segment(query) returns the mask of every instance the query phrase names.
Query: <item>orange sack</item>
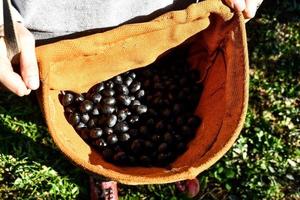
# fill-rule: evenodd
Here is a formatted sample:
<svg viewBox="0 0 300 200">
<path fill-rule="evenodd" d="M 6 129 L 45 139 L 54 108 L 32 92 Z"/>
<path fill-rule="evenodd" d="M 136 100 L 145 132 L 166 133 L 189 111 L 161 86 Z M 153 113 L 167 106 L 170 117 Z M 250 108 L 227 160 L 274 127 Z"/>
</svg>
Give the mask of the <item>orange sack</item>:
<svg viewBox="0 0 300 200">
<path fill-rule="evenodd" d="M 231 147 L 239 135 L 244 123 L 248 100 L 248 60 L 245 25 L 242 13 L 234 13 L 220 0 L 207 0 L 199 3 L 195 3 L 183 10 L 168 12 L 148 22 L 123 25 L 108 31 L 72 39 L 68 39 L 41 46 L 36 49 L 42 84 L 39 93 L 39 99 L 51 135 L 55 143 L 64 154 L 77 165 L 90 172 L 130 185 L 167 183 L 195 178 L 198 174 L 207 169 L 222 157 Z M 202 119 L 201 125 L 198 129 L 195 137 L 188 145 L 188 150 L 172 163 L 168 169 L 156 167 L 120 167 L 105 161 L 99 153 L 84 142 L 65 118 L 64 109 L 58 98 L 60 91 L 69 90 L 76 92 L 86 92 L 93 85 L 129 70 L 146 66 L 182 46 L 189 49 L 188 60 L 192 67 L 199 69 L 204 88 L 195 113 Z"/>
</svg>

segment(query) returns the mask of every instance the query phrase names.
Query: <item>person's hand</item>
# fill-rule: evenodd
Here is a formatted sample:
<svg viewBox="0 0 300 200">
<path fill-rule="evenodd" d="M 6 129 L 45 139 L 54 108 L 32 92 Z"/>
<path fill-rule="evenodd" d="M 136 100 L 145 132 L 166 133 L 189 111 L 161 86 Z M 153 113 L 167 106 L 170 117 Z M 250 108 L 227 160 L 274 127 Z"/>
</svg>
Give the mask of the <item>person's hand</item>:
<svg viewBox="0 0 300 200">
<path fill-rule="evenodd" d="M 0 37 L 0 83 L 8 89 L 19 96 L 27 95 L 33 90 L 38 89 L 39 85 L 39 78 L 38 67 L 36 59 L 35 50 L 35 41 L 33 36 L 21 23 L 16 23 L 15 26 L 16 35 L 18 42 L 20 51 L 19 62 L 20 70 L 20 74 L 14 72 L 11 62 L 7 55 L 6 46 L 3 37 Z M 0 27 L 0 30 L 3 30 L 3 27 Z"/>
<path fill-rule="evenodd" d="M 245 19 L 250 19 L 254 17 L 258 8 L 261 4 L 264 1 L 262 0 L 225 0 L 225 1 L 229 7 L 230 6 L 232 9 L 243 12 Z"/>
</svg>

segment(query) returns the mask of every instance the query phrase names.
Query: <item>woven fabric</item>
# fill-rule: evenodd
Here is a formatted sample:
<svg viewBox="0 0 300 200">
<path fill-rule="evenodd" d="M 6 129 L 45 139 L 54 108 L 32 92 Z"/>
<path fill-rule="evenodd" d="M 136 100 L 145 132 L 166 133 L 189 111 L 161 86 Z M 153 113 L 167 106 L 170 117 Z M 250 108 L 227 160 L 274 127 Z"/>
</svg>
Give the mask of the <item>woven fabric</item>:
<svg viewBox="0 0 300 200">
<path fill-rule="evenodd" d="M 126 184 L 153 184 L 173 182 L 193 178 L 211 166 L 228 151 L 238 136 L 244 122 L 248 99 L 248 66 L 246 36 L 243 17 L 240 13 L 234 13 L 219 0 L 208 0 L 190 5 L 186 10 L 168 12 L 149 22 L 126 25 L 118 27 L 109 31 L 73 39 L 65 40 L 38 47 L 36 52 L 40 69 L 42 86 L 39 92 L 39 97 L 48 127 L 54 141 L 65 155 L 77 165 L 89 171 Z M 58 99 L 58 95 L 61 90 L 71 90 L 77 92 L 85 92 L 93 85 L 129 70 L 146 66 L 180 46 L 189 47 L 189 64 L 201 71 L 201 79 L 204 85 L 202 95 L 195 113 L 202 118 L 203 122 L 197 131 L 196 138 L 188 145 L 188 150 L 173 163 L 169 169 L 153 167 L 149 168 L 141 167 L 119 167 L 103 160 L 100 154 L 83 141 L 64 117 L 63 108 Z"/>
</svg>

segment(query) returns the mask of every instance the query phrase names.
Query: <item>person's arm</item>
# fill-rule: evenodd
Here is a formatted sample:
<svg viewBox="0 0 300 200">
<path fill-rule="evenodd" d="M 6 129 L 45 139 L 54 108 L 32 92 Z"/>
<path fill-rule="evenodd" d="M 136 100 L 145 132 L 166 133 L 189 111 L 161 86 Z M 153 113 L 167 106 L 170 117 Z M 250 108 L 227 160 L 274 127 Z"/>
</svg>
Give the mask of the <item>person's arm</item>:
<svg viewBox="0 0 300 200">
<path fill-rule="evenodd" d="M 3 29 L 3 5 L 1 0 L 0 5 L 0 16 L 1 14 L 0 21 L 0 83 L 8 89 L 19 96 L 27 95 L 33 90 L 37 89 L 39 86 L 39 79 L 38 68 L 35 53 L 35 41 L 33 36 L 30 31 L 26 29 L 22 23 L 22 18 L 18 11 L 11 6 L 11 12 L 13 19 L 16 23 L 15 24 L 15 29 L 18 42 L 20 50 L 20 70 L 21 74 L 14 72 L 13 68 L 10 61 L 7 56 L 6 46 L 3 38 L 4 34 Z"/>
</svg>

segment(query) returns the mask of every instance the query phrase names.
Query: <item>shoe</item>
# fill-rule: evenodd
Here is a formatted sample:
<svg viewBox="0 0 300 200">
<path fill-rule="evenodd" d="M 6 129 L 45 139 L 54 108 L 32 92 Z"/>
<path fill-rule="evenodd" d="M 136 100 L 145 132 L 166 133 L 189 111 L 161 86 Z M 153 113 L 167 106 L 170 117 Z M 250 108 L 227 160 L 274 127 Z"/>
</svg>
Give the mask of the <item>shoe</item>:
<svg viewBox="0 0 300 200">
<path fill-rule="evenodd" d="M 195 179 L 188 180 L 176 182 L 175 184 L 178 191 L 187 195 L 187 197 L 191 198 L 196 197 L 200 190 L 200 186 L 199 181 L 196 177 Z"/>
<path fill-rule="evenodd" d="M 104 181 L 97 177 L 93 177 L 91 175 L 89 180 L 90 184 L 90 200 L 118 200 L 118 195 L 117 182 L 113 181 Z"/>
</svg>

